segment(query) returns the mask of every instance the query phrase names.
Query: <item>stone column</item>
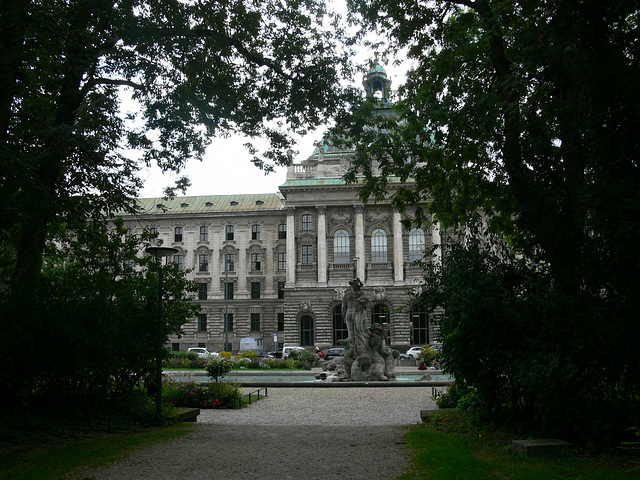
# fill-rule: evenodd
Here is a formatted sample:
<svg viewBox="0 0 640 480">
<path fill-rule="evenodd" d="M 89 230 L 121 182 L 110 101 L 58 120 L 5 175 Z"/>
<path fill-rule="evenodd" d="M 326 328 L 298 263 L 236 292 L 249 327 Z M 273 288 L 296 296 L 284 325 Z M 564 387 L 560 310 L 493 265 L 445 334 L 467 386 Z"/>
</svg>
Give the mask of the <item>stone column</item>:
<svg viewBox="0 0 640 480">
<path fill-rule="evenodd" d="M 292 288 L 295 284 L 296 280 L 295 274 L 296 270 L 296 253 L 295 230 L 295 208 L 291 207 L 287 207 L 287 222 L 286 255 L 286 285 Z"/>
<path fill-rule="evenodd" d="M 326 225 L 326 206 L 320 205 L 316 207 L 318 214 L 318 221 L 317 236 L 318 248 L 317 277 L 319 286 L 327 286 L 327 248 Z"/>
<path fill-rule="evenodd" d="M 394 262 L 394 285 L 402 285 L 404 282 L 404 267 L 403 244 L 402 234 L 403 230 L 401 222 L 401 215 L 399 211 L 394 211 L 393 218 L 393 224 Z"/>
<path fill-rule="evenodd" d="M 357 265 L 357 276 L 364 284 L 365 280 L 365 276 L 366 258 L 364 236 L 364 205 L 354 205 L 355 215 L 355 237 L 356 257 L 358 258 Z"/>
</svg>

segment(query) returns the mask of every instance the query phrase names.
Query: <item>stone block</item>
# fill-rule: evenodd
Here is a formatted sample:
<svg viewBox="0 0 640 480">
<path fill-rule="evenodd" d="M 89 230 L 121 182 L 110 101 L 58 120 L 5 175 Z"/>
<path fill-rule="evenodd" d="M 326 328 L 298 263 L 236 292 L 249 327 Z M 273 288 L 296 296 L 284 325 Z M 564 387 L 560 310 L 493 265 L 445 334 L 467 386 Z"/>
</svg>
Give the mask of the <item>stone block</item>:
<svg viewBox="0 0 640 480">
<path fill-rule="evenodd" d="M 571 445 L 570 443 L 557 439 L 533 439 L 531 440 L 514 440 L 512 443 L 517 452 L 525 456 L 531 457 L 533 456 L 554 455 L 558 455 L 565 452 Z"/>
<path fill-rule="evenodd" d="M 200 408 L 175 408 L 176 412 L 177 420 L 181 422 L 196 422 L 198 416 L 200 412 Z"/>
</svg>

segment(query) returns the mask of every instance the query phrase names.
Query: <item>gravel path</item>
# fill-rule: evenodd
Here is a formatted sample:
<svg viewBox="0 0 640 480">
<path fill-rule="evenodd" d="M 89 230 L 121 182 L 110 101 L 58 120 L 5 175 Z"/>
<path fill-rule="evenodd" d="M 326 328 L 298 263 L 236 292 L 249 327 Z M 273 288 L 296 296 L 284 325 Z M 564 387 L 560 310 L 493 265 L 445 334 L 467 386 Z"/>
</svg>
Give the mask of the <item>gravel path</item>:
<svg viewBox="0 0 640 480">
<path fill-rule="evenodd" d="M 420 410 L 436 408 L 431 396 L 431 389 L 423 387 L 401 387 L 337 388 L 268 388 L 269 396 L 246 408 L 235 410 L 202 410 L 194 431 L 176 440 L 143 448 L 107 467 L 83 473 L 82 479 L 103 480 L 158 479 L 163 480 L 200 480 L 291 479 L 360 480 L 393 479 L 409 470 L 409 458 L 402 438 L 406 430 L 405 426 L 420 423 Z"/>
</svg>

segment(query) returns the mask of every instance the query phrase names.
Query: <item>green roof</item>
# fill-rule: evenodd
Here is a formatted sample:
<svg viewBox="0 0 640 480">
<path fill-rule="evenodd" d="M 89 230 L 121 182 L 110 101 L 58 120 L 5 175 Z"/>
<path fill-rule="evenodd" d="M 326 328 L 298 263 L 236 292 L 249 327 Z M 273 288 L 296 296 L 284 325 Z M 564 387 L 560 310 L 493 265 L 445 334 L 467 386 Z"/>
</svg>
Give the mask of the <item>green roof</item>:
<svg viewBox="0 0 640 480">
<path fill-rule="evenodd" d="M 141 215 L 199 213 L 225 213 L 282 210 L 284 206 L 283 200 L 275 193 L 260 194 L 217 195 L 203 196 L 193 196 L 177 197 L 173 199 L 155 198 L 143 198 L 137 199 L 138 210 Z"/>
</svg>

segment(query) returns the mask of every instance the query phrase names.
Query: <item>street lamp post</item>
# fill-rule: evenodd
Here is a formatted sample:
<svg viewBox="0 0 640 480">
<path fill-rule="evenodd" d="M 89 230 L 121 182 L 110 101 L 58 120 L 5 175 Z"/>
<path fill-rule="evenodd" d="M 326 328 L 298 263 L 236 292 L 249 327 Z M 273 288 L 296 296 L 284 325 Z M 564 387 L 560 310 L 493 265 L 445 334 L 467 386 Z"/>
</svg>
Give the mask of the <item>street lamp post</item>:
<svg viewBox="0 0 640 480">
<path fill-rule="evenodd" d="M 163 269 L 160 260 L 161 257 L 167 257 L 178 253 L 177 249 L 170 247 L 163 247 L 159 245 L 155 246 L 150 246 L 145 249 L 146 253 L 154 256 L 158 267 L 159 283 L 158 295 L 159 299 L 158 322 L 157 355 L 157 374 L 156 381 L 157 385 L 156 400 L 156 417 L 159 421 L 162 417 L 162 362 L 163 338 Z"/>
</svg>

